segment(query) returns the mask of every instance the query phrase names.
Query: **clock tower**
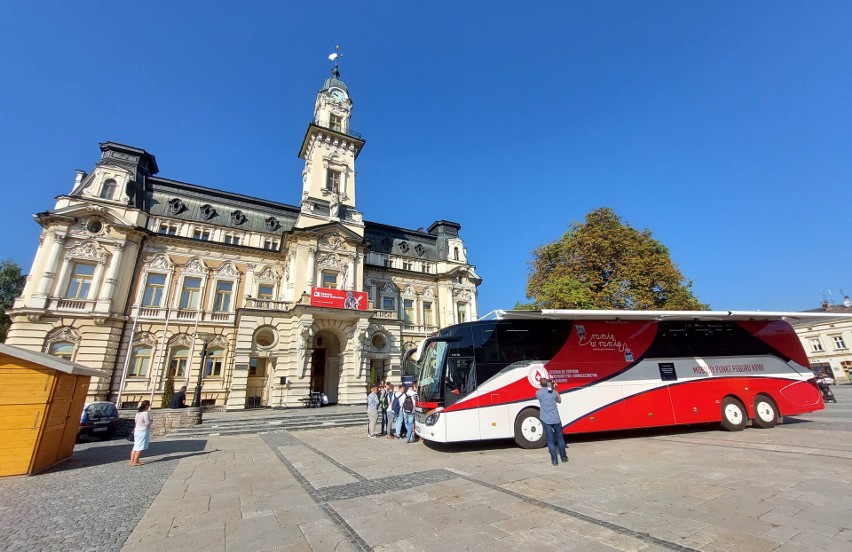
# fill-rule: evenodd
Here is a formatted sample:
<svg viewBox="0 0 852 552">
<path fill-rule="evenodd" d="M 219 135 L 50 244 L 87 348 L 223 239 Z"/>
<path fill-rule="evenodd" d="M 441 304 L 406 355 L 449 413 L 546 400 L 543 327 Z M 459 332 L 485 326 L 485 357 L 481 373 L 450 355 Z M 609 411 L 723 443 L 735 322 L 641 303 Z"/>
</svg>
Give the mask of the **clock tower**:
<svg viewBox="0 0 852 552">
<path fill-rule="evenodd" d="M 326 79 L 316 98 L 313 121 L 308 128 L 298 156 L 306 161 L 302 174 L 303 186 L 298 227 L 308 227 L 338 221 L 363 236 L 363 216 L 356 209 L 356 184 L 355 161 L 365 142 L 358 133 L 351 130 L 350 121 L 353 104 L 347 86 L 340 78 L 339 68 L 336 63 L 331 71 L 332 76 Z"/>
</svg>

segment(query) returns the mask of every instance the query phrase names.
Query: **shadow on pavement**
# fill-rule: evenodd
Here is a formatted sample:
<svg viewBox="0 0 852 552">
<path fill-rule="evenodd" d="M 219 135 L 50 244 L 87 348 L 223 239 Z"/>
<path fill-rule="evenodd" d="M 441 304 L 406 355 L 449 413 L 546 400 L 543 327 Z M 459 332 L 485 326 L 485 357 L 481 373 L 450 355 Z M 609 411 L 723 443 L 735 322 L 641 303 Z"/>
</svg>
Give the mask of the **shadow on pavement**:
<svg viewBox="0 0 852 552">
<path fill-rule="evenodd" d="M 122 439 L 88 443 L 78 443 L 74 450 L 71 459 L 41 473 L 53 473 L 119 462 L 128 463 L 133 442 Z M 142 460 L 157 461 L 178 460 L 184 457 L 197 454 L 208 454 L 204 451 L 207 441 L 206 439 L 195 440 L 151 441 L 149 449 L 143 452 Z M 155 458 L 162 455 L 174 455 L 164 458 Z"/>
<path fill-rule="evenodd" d="M 565 439 L 568 444 L 598 442 L 616 440 L 678 435 L 687 435 L 699 433 L 712 433 L 721 432 L 717 423 L 655 428 L 644 428 L 604 432 L 577 434 L 566 434 Z M 425 444 L 433 450 L 446 453 L 475 452 L 480 450 L 483 454 L 488 451 L 508 449 L 518 447 L 512 439 L 501 439 L 503 440 L 465 442 L 457 443 L 435 443 L 427 440 Z M 809 423 L 809 421 L 791 418 L 785 418 L 785 424 L 796 423 Z M 745 430 L 753 430 L 751 427 Z"/>
</svg>

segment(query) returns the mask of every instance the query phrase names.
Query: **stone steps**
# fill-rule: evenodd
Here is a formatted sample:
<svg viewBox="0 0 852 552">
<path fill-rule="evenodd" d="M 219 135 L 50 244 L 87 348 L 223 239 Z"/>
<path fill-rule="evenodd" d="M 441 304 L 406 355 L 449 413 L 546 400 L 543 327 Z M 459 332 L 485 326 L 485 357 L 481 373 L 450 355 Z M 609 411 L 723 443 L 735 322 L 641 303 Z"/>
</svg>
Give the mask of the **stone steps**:
<svg viewBox="0 0 852 552">
<path fill-rule="evenodd" d="M 356 414 L 352 413 L 323 415 L 292 415 L 284 417 L 278 416 L 236 420 L 218 420 L 187 428 L 176 429 L 167 435 L 171 438 L 182 438 L 199 437 L 215 435 L 235 435 L 273 431 L 284 429 L 290 431 L 343 427 L 366 426 L 367 422 L 366 412 Z"/>
</svg>

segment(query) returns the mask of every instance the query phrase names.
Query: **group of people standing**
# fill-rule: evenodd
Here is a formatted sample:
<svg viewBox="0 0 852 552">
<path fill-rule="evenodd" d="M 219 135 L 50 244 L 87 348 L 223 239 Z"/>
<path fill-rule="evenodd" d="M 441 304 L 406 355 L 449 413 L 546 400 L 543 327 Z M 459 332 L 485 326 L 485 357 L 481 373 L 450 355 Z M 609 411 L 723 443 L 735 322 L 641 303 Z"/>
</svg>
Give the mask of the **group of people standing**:
<svg viewBox="0 0 852 552">
<path fill-rule="evenodd" d="M 381 382 L 381 384 L 372 386 L 370 392 L 367 396 L 368 434 L 370 438 L 385 436 L 389 438 L 406 438 L 408 443 L 414 442 L 415 438 L 414 428 L 415 422 L 415 412 L 418 398 L 416 383 L 406 386 L 402 385 L 396 386 L 387 382 Z M 376 431 L 380 420 L 382 429 Z"/>
</svg>

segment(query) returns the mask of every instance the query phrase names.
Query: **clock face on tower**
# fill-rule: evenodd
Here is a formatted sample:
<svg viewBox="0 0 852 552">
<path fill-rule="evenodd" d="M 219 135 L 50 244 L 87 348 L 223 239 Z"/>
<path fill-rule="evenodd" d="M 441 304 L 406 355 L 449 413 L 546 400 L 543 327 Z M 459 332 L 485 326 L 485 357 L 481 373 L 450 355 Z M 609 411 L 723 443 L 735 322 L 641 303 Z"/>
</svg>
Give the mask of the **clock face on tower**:
<svg viewBox="0 0 852 552">
<path fill-rule="evenodd" d="M 334 88 L 330 90 L 330 94 L 333 99 L 337 101 L 343 101 L 346 97 L 344 92 L 342 90 L 335 88 Z"/>
</svg>

